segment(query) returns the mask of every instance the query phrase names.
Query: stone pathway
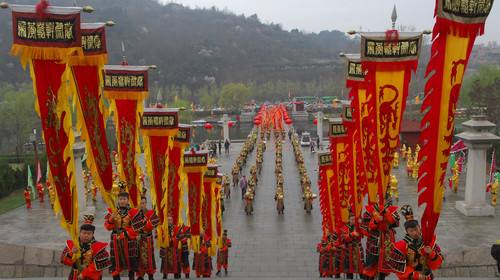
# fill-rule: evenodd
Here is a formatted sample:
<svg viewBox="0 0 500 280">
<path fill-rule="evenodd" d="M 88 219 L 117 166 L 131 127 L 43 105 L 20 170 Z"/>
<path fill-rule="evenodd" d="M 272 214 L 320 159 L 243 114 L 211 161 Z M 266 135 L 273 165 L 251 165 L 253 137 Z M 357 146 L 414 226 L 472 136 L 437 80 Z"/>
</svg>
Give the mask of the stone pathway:
<svg viewBox="0 0 500 280">
<path fill-rule="evenodd" d="M 247 278 L 271 278 L 288 277 L 311 278 L 317 277 L 317 264 L 318 256 L 314 250 L 321 235 L 321 217 L 318 207 L 318 200 L 314 200 L 314 208 L 311 214 L 307 214 L 303 209 L 298 173 L 290 142 L 287 139 L 283 147 L 283 157 L 285 180 L 285 215 L 278 216 L 275 206 L 274 195 L 275 190 L 274 167 L 275 154 L 274 141 L 270 140 L 267 144 L 262 172 L 260 176 L 254 203 L 254 215 L 245 216 L 240 189 L 233 189 L 231 199 L 225 201 L 224 226 L 228 230 L 234 246 L 230 251 L 230 277 Z M 461 250 L 481 246 L 488 247 L 500 237 L 500 213 L 497 209 L 495 217 L 463 217 L 454 207 L 456 200 L 463 199 L 463 182 L 466 177 L 463 173 L 459 194 L 453 194 L 447 190 L 443 211 L 437 230 L 439 237 L 438 241 L 444 251 Z M 67 235 L 59 226 L 58 219 L 54 217 L 48 203 L 41 205 L 35 200 L 33 209 L 29 211 L 22 207 L 13 210 L 0 216 L 0 243 L 6 243 L 54 249 L 61 249 Z M 401 168 L 394 173 L 398 174 L 400 195 L 399 206 L 410 202 L 416 210 L 416 181 L 406 179 L 404 162 L 401 162 Z M 222 171 L 229 173 L 234 160 L 241 149 L 242 143 L 234 143 L 228 156 L 222 154 L 220 162 Z M 107 242 L 109 235 L 103 228 L 102 222 L 105 209 L 103 203 L 97 203 L 96 229 L 96 238 Z M 304 157 L 311 180 L 315 181 L 317 177 L 317 157 L 304 148 Z M 255 151 L 250 155 L 244 171 L 247 175 L 250 167 L 255 161 Z M 317 186 L 313 183 L 313 192 L 318 193 Z M 490 258 L 490 256 L 472 256 L 476 258 Z M 402 228 L 398 232 L 401 237 Z"/>
</svg>

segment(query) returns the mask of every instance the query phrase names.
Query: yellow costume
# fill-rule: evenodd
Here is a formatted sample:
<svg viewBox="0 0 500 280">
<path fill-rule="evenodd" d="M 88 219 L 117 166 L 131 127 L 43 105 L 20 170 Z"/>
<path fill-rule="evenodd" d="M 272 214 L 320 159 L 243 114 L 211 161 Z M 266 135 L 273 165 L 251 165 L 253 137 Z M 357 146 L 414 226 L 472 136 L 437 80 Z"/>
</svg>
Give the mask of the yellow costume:
<svg viewBox="0 0 500 280">
<path fill-rule="evenodd" d="M 455 193 L 457 193 L 458 189 L 459 171 L 459 169 L 458 162 L 455 162 L 455 164 L 452 168 L 452 175 L 451 179 L 452 187 L 452 191 Z"/>
<path fill-rule="evenodd" d="M 414 179 L 418 179 L 419 163 L 416 157 L 414 160 L 412 171 L 412 178 Z"/>
<path fill-rule="evenodd" d="M 398 152 L 394 152 L 393 164 L 393 168 L 399 168 L 399 156 Z"/>
<path fill-rule="evenodd" d="M 400 149 L 400 151 L 402 159 L 406 159 L 406 146 L 407 145 L 403 144 Z"/>
<path fill-rule="evenodd" d="M 390 194 L 392 198 L 397 200 L 399 198 L 398 187 L 398 180 L 395 175 L 391 175 L 390 184 Z"/>
</svg>

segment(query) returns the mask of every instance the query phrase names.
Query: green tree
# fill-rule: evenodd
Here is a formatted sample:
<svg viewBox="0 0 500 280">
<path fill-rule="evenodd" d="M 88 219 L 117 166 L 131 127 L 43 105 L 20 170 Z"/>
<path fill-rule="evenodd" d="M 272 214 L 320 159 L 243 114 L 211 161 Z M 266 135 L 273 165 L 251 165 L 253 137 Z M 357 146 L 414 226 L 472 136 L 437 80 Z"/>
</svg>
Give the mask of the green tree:
<svg viewBox="0 0 500 280">
<path fill-rule="evenodd" d="M 223 86 L 220 93 L 219 100 L 219 105 L 224 108 L 231 109 L 237 109 L 241 106 L 249 101 L 251 97 L 251 93 L 249 88 L 245 85 L 241 83 L 230 83 Z"/>
<path fill-rule="evenodd" d="M 494 91 L 490 93 L 484 92 L 486 87 L 490 86 L 495 83 L 496 80 L 500 79 L 500 67 L 496 66 L 488 65 L 484 65 L 479 67 L 478 71 L 464 80 L 462 88 L 462 92 L 460 98 L 460 105 L 467 107 L 476 106 L 483 101 L 482 99 L 484 94 L 494 95 L 498 98 L 498 95 L 495 95 L 500 89 L 494 89 Z M 495 104 L 499 101 L 495 101 L 494 104 L 487 104 L 491 106 Z M 477 99 L 479 94 L 480 99 Z"/>
<path fill-rule="evenodd" d="M 0 86 L 0 115 L 2 116 L 0 119 L 0 138 L 1 150 L 5 153 L 14 153 L 21 155 L 23 144 L 28 141 L 33 128 L 37 128 L 40 132 L 40 121 L 34 109 L 34 95 L 31 86 L 26 84 L 18 87 L 14 87 L 9 85 Z"/>
</svg>

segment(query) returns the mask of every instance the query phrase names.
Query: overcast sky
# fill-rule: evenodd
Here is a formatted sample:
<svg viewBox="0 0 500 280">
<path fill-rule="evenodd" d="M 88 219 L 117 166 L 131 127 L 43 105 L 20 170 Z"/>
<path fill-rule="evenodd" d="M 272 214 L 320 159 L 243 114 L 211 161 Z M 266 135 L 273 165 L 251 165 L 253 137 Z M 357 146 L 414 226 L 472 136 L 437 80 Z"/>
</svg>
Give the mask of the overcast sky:
<svg viewBox="0 0 500 280">
<path fill-rule="evenodd" d="M 398 13 L 398 24 L 413 26 L 420 30 L 431 29 L 434 23 L 433 15 L 435 0 L 331 0 L 159 0 L 165 3 L 173 2 L 192 7 L 210 7 L 215 6 L 221 9 L 227 9 L 235 13 L 248 15 L 257 14 L 263 23 L 280 23 L 287 30 L 296 28 L 306 31 L 315 32 L 335 29 L 345 31 L 350 30 L 379 31 L 387 29 L 391 25 L 390 17 L 393 5 L 396 4 Z M 495 3 L 487 21 L 485 34 L 480 38 L 480 42 L 486 42 L 492 40 L 500 41 L 500 3 Z"/>
</svg>

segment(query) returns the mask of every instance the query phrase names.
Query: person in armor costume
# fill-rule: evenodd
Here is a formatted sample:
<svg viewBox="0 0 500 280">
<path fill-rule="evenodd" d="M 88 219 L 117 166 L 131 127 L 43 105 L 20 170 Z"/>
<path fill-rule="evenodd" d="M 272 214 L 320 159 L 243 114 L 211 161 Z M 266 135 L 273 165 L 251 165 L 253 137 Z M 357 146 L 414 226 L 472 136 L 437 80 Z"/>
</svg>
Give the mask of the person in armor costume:
<svg viewBox="0 0 500 280">
<path fill-rule="evenodd" d="M 133 280 L 137 269 L 138 248 L 137 243 L 138 232 L 144 227 L 145 221 L 144 216 L 141 211 L 129 206 L 129 194 L 125 191 L 126 185 L 124 182 L 119 182 L 120 192 L 118 195 L 118 206 L 116 210 L 108 208 L 108 212 L 105 217 L 104 228 L 111 232 L 110 253 L 111 264 L 110 271 L 114 280 L 120 280 L 120 273 L 124 270 L 128 270 L 128 276 L 130 280 Z"/>
<path fill-rule="evenodd" d="M 341 260 L 342 246 L 339 233 L 339 229 L 335 229 L 334 233 L 329 233 L 328 235 L 328 239 L 330 246 L 331 262 L 330 266 L 331 266 L 330 272 L 331 270 L 331 275 L 330 277 L 334 276 L 336 278 L 340 278 L 341 268 L 342 270 L 341 264 Z"/>
<path fill-rule="evenodd" d="M 168 234 L 169 240 L 166 248 L 162 247 L 160 248 L 161 268 L 160 268 L 163 275 L 163 279 L 167 279 L 170 273 L 174 275 L 174 278 L 180 278 L 180 268 L 178 263 L 179 259 L 178 240 L 178 236 L 180 227 L 177 227 L 174 229 L 172 217 L 168 217 Z"/>
<path fill-rule="evenodd" d="M 147 199 L 145 195 L 146 189 L 144 188 L 141 198 L 140 211 L 143 213 L 140 215 L 144 217 L 144 225 L 139 232 L 138 245 L 138 265 L 137 280 L 143 280 L 146 273 L 149 280 L 153 280 L 155 271 L 156 273 L 156 264 L 154 250 L 154 238 L 153 233 L 158 225 L 160 221 L 154 210 L 147 210 Z"/>
<path fill-rule="evenodd" d="M 313 201 L 316 197 L 316 194 L 312 193 L 310 185 L 306 185 L 305 190 L 303 196 L 304 205 L 304 209 L 308 214 L 311 213 L 312 209 L 313 209 Z"/>
<path fill-rule="evenodd" d="M 326 236 L 324 236 L 321 241 L 317 246 L 317 251 L 319 254 L 319 273 L 321 278 L 327 277 L 331 277 L 333 275 L 332 272 L 332 252 L 331 243 L 330 245 Z"/>
<path fill-rule="evenodd" d="M 393 271 L 400 280 L 429 280 L 434 279 L 432 271 L 438 269 L 441 265 L 443 261 L 443 257 L 439 246 L 436 242 L 436 237 L 434 234 L 430 246 L 425 246 L 423 243 L 421 228 L 417 220 L 414 220 L 413 211 L 410 205 L 405 205 L 401 207 L 401 212 L 406 220 L 404 225 L 406 234 L 403 240 L 396 242 L 392 251 L 390 262 Z"/>
<path fill-rule="evenodd" d="M 245 205 L 245 211 L 246 215 L 252 215 L 253 213 L 253 205 L 254 195 L 254 191 L 253 187 L 249 186 L 247 189 L 245 195 L 244 193 Z"/>
<path fill-rule="evenodd" d="M 363 278 L 363 259 L 364 261 L 362 242 L 361 243 L 362 235 L 356 229 L 356 219 L 353 213 L 351 211 L 349 214 L 349 222 L 341 228 L 341 243 L 343 244 L 343 248 L 341 258 L 343 267 L 343 271 L 346 275 L 346 279 L 354 279 L 354 274 L 358 274 Z"/>
<path fill-rule="evenodd" d="M 193 264 L 193 269 L 195 270 L 197 278 L 202 277 L 206 278 L 211 277 L 212 269 L 212 260 L 209 254 L 209 250 L 211 246 L 210 237 L 206 235 L 202 232 L 200 235 L 200 248 L 198 253 L 194 253 Z"/>
<path fill-rule="evenodd" d="M 44 188 L 42 184 L 41 183 L 37 183 L 36 187 L 39 200 L 40 203 L 44 203 Z"/>
<path fill-rule="evenodd" d="M 48 191 L 48 195 L 50 204 L 52 209 L 54 208 L 55 201 L 56 197 L 55 189 L 54 188 L 50 183 L 51 182 L 47 181 L 46 184 Z"/>
<path fill-rule="evenodd" d="M 366 246 L 366 257 L 363 272 L 365 279 L 373 279 L 378 275 L 379 279 L 383 280 L 391 271 L 388 261 L 395 241 L 395 230 L 399 225 L 399 215 L 397 211 L 397 206 L 392 206 L 392 201 L 389 197 L 382 209 L 377 203 L 365 206 L 365 211 L 362 218 L 362 223 L 359 230 L 367 237 Z M 383 259 L 379 259 L 382 253 Z"/>
<path fill-rule="evenodd" d="M 231 190 L 230 186 L 231 182 L 230 181 L 230 177 L 226 174 L 225 173 L 222 179 L 222 186 L 224 195 L 226 199 L 230 199 L 231 197 Z"/>
<path fill-rule="evenodd" d="M 111 265 L 109 258 L 109 254 L 106 249 L 107 243 L 96 241 L 94 237 L 95 227 L 93 224 L 94 218 L 94 214 L 86 214 L 84 217 L 84 221 L 80 229 L 78 239 L 79 243 L 77 247 L 72 240 L 67 240 L 66 245 L 61 255 L 60 259 L 61 263 L 72 268 L 69 275 L 68 280 L 98 280 L 102 279 L 103 271 Z"/>
<path fill-rule="evenodd" d="M 217 271 L 216 275 L 219 276 L 221 275 L 221 269 L 224 268 L 224 274 L 227 275 L 228 273 L 228 254 L 229 248 L 233 246 L 232 245 L 231 241 L 228 237 L 227 230 L 224 230 L 223 234 L 221 238 L 221 247 L 218 248 L 217 255 Z"/>
<path fill-rule="evenodd" d="M 185 274 L 185 278 L 189 278 L 190 273 L 189 254 L 189 241 L 191 238 L 190 226 L 180 225 L 182 226 L 178 226 L 177 234 L 176 235 L 178 240 L 179 256 L 178 254 L 179 260 L 178 258 L 179 274 L 175 277 L 180 279 L 180 274 L 181 270 Z"/>
<path fill-rule="evenodd" d="M 31 192 L 30 187 L 26 187 L 24 192 L 23 194 L 25 201 L 26 205 L 26 209 L 30 209 L 32 208 L 31 197 Z"/>
<path fill-rule="evenodd" d="M 276 190 L 276 191 L 274 199 L 276 202 L 276 206 L 278 214 L 284 214 L 284 195 L 282 185 L 281 186 L 279 185 Z"/>
</svg>

